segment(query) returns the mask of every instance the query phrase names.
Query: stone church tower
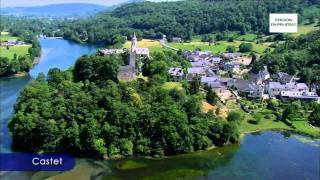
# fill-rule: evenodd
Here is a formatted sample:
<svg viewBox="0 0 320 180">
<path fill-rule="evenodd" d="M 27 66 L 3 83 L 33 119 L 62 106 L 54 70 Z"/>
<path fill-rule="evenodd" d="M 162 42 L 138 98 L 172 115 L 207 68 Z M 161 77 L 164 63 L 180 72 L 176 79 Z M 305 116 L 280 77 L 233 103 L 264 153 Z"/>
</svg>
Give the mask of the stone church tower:
<svg viewBox="0 0 320 180">
<path fill-rule="evenodd" d="M 135 32 L 134 35 L 131 41 L 131 48 L 129 62 L 129 66 L 134 67 L 135 69 L 136 63 L 136 59 L 137 53 L 136 55 L 137 45 L 137 38 Z"/>
</svg>

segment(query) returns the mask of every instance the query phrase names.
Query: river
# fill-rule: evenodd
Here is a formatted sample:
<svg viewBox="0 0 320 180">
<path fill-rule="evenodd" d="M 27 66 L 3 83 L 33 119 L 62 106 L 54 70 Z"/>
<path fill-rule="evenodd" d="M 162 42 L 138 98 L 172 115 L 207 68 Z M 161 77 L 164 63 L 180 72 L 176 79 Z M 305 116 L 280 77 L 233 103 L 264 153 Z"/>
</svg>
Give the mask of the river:
<svg viewBox="0 0 320 180">
<path fill-rule="evenodd" d="M 95 52 L 96 48 L 92 46 L 80 45 L 75 43 L 60 39 L 39 39 L 42 47 L 42 53 L 39 64 L 35 65 L 35 67 L 30 71 L 29 75 L 24 77 L 20 77 L 0 78 L 0 126 L 1 130 L 0 137 L 0 152 L 11 152 L 11 138 L 8 132 L 7 124 L 9 120 L 13 113 L 13 106 L 15 103 L 18 95 L 21 90 L 34 78 L 40 73 L 42 72 L 46 74 L 50 68 L 56 67 L 65 70 L 72 66 L 80 55 L 85 54 L 90 54 Z"/>
<path fill-rule="evenodd" d="M 320 179 L 320 141 L 299 135 L 292 135 L 288 133 L 271 131 L 245 135 L 240 144 L 234 145 L 228 145 L 220 148 L 188 154 L 159 159 L 137 158 L 132 158 L 120 160 L 109 160 L 77 159 L 77 165 L 72 171 L 66 172 L 38 172 L 34 173 L 28 172 L 17 172 L 7 173 L 1 176 L 0 179 L 43 179 L 49 177 L 56 179 L 133 179 L 139 178 L 174 179 L 270 179 L 312 179 L 316 180 Z M 47 73 L 50 68 L 57 67 L 64 70 L 72 66 L 78 57 L 83 54 L 89 54 L 95 52 L 97 48 L 73 43 L 59 39 L 41 39 L 42 53 L 39 64 L 32 69 L 29 76 L 16 78 L 4 78 L 0 79 L 0 124 L 1 129 L 0 138 L 0 144 L 1 152 L 11 152 L 11 138 L 8 132 L 7 123 L 13 113 L 13 106 L 20 91 L 34 78 L 41 72 Z"/>
</svg>

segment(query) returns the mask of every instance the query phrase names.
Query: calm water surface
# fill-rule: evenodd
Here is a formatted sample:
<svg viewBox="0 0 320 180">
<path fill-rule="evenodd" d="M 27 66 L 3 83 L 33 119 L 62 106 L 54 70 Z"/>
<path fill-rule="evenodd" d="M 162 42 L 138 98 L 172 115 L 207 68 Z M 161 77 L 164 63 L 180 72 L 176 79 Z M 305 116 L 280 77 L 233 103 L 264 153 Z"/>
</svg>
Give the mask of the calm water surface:
<svg viewBox="0 0 320 180">
<path fill-rule="evenodd" d="M 84 159 L 78 159 L 76 167 L 71 171 L 62 173 L 54 172 L 50 173 L 46 172 L 39 172 L 35 173 L 25 172 L 13 172 L 0 175 L 0 179 L 10 180 L 13 179 L 41 179 L 52 177 L 59 179 L 137 179 L 145 178 L 150 179 L 220 179 L 232 180 L 241 179 L 247 180 L 254 179 L 278 179 L 299 180 L 301 179 L 320 180 L 320 141 L 299 135 L 291 135 L 287 133 L 273 132 L 264 132 L 260 133 L 246 135 L 239 145 L 230 145 L 212 150 L 177 156 L 160 159 L 135 158 L 122 160 L 108 161 Z M 64 70 L 72 66 L 78 57 L 83 54 L 89 54 L 95 52 L 96 48 L 92 47 L 75 44 L 64 40 L 50 39 L 41 39 L 42 50 L 42 55 L 40 63 L 30 72 L 30 76 L 18 78 L 4 78 L 0 79 L 0 124 L 1 129 L 0 138 L 0 144 L 1 152 L 11 152 L 11 139 L 8 132 L 7 123 L 13 113 L 13 106 L 19 93 L 38 73 L 42 72 L 46 73 L 50 68 L 57 67 Z"/>
<path fill-rule="evenodd" d="M 90 54 L 96 51 L 96 47 L 81 45 L 64 40 L 58 39 L 41 39 L 40 41 L 42 48 L 42 53 L 39 64 L 34 67 L 30 72 L 30 76 L 22 77 L 0 78 L 0 138 L 0 152 L 11 152 L 11 138 L 8 132 L 7 124 L 9 120 L 13 113 L 13 106 L 15 103 L 18 95 L 21 90 L 34 78 L 40 73 L 42 72 L 46 74 L 50 68 L 56 67 L 65 70 L 74 64 L 78 57 L 84 54 Z"/>
</svg>

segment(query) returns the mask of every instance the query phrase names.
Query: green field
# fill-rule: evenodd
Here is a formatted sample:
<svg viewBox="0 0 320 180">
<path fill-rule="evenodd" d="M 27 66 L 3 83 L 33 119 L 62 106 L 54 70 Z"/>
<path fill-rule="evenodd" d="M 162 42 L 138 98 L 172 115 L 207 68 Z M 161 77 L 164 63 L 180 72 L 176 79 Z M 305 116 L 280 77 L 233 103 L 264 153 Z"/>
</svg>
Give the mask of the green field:
<svg viewBox="0 0 320 180">
<path fill-rule="evenodd" d="M 142 39 L 144 40 L 138 41 L 138 47 L 141 48 L 149 48 L 150 52 L 158 52 L 163 50 L 163 49 L 159 41 L 146 39 Z M 125 48 L 130 49 L 131 47 L 131 41 L 127 41 L 123 46 L 123 48 Z"/>
<path fill-rule="evenodd" d="M 247 34 L 238 36 L 236 39 L 242 41 L 247 41 L 251 42 L 255 41 L 258 37 L 258 35 L 250 33 Z"/>
<path fill-rule="evenodd" d="M 28 49 L 32 46 L 30 45 L 23 45 L 21 46 L 13 46 L 9 47 L 9 49 L 6 48 L 8 47 L 0 47 L 0 56 L 2 57 L 6 57 L 10 59 L 12 59 L 14 56 L 14 54 L 17 54 L 17 56 L 20 56 L 28 54 Z"/>
<path fill-rule="evenodd" d="M 297 36 L 298 36 L 302 34 L 306 34 L 312 31 L 319 30 L 320 28 L 319 26 L 315 26 L 318 24 L 315 23 L 313 24 L 303 25 L 299 25 L 298 28 L 298 33 L 295 33 L 292 35 Z"/>
<path fill-rule="evenodd" d="M 281 121 L 276 121 L 276 116 L 272 115 L 272 111 L 265 108 L 266 107 L 261 107 L 254 110 L 253 109 L 251 113 L 247 113 L 243 111 L 237 103 L 229 101 L 226 106 L 230 110 L 239 112 L 243 114 L 244 118 L 241 123 L 239 129 L 241 133 L 245 133 L 257 131 L 270 130 L 291 130 L 296 132 L 301 133 L 307 134 L 313 136 L 320 137 L 320 128 L 314 127 L 313 127 L 306 121 L 293 121 L 293 125 L 297 128 L 295 129 L 291 128 Z M 255 115 L 260 115 L 261 119 L 259 123 L 257 124 L 253 124 L 249 123 L 249 120 L 251 120 L 255 119 Z M 269 113 L 270 117 L 271 118 L 266 118 L 266 117 Z M 251 105 L 258 105 L 256 104 L 251 102 Z"/>
<path fill-rule="evenodd" d="M 243 42 L 239 41 L 230 42 L 224 41 L 220 41 L 213 45 L 209 45 L 209 43 L 200 42 L 182 43 L 168 43 L 169 46 L 179 49 L 184 50 L 196 50 L 194 49 L 199 48 L 202 50 L 212 51 L 214 53 L 221 53 L 226 51 L 228 45 L 231 45 L 236 46 L 237 50 L 238 50 L 239 45 Z M 253 51 L 260 54 L 263 53 L 264 50 L 269 47 L 267 44 L 260 44 L 252 43 L 253 45 Z"/>
<path fill-rule="evenodd" d="M 19 38 L 11 36 L 8 32 L 1 32 L 0 41 L 1 42 L 3 42 L 11 40 L 16 40 Z"/>
<path fill-rule="evenodd" d="M 167 90 L 178 89 L 179 90 L 183 89 L 182 84 L 179 82 L 167 82 L 163 84 L 163 88 Z"/>
</svg>

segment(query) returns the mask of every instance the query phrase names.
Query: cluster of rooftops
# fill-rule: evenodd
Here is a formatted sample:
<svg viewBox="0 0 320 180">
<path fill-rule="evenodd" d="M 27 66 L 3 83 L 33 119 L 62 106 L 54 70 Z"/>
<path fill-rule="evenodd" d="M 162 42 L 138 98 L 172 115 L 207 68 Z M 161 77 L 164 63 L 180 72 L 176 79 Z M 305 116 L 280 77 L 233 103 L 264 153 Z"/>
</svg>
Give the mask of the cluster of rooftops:
<svg viewBox="0 0 320 180">
<path fill-rule="evenodd" d="M 0 46 L 14 46 L 25 45 L 25 42 L 21 41 L 11 40 L 7 40 L 9 41 L 2 42 L 1 41 Z"/>
<path fill-rule="evenodd" d="M 212 88 L 220 95 L 229 90 L 237 97 L 245 97 L 266 99 L 275 97 L 280 98 L 298 99 L 307 100 L 315 100 L 320 101 L 320 97 L 316 93 L 314 88 L 310 88 L 304 83 L 298 83 L 299 79 L 295 76 L 282 72 L 278 73 L 271 78 L 271 75 L 268 70 L 267 66 L 256 74 L 250 74 L 248 79 L 243 79 L 241 74 L 249 72 L 249 66 L 252 61 L 252 57 L 247 56 L 240 53 L 223 53 L 220 55 L 214 55 L 210 52 L 206 51 L 183 51 L 183 56 L 191 63 L 191 67 L 184 69 L 180 67 L 173 67 L 169 69 L 169 73 L 173 81 L 183 81 L 181 80 L 193 81 L 196 77 L 200 78 L 201 83 Z M 231 73 L 231 78 L 218 76 L 219 71 L 225 71 Z"/>
</svg>

